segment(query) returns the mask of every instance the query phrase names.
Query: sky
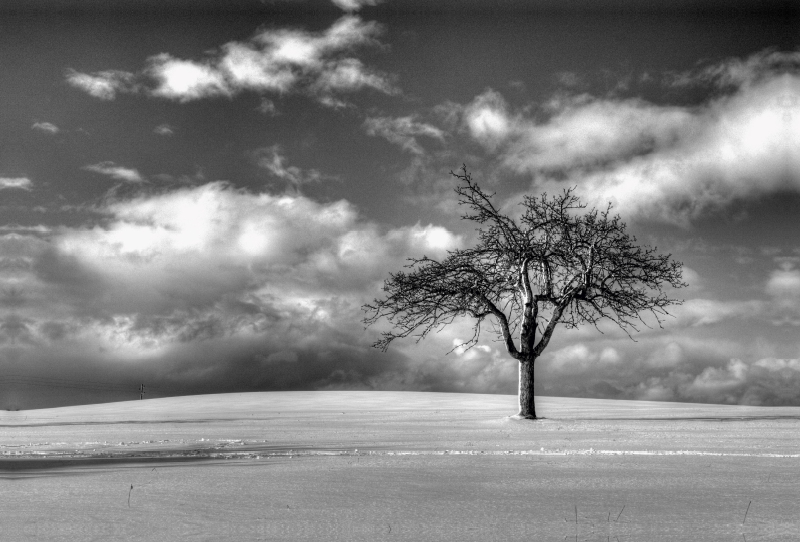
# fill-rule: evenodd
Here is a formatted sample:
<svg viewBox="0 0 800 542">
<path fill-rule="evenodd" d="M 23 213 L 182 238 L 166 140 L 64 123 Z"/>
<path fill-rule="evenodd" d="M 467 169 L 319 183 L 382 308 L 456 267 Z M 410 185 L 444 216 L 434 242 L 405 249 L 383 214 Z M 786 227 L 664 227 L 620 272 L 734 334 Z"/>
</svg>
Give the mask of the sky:
<svg viewBox="0 0 800 542">
<path fill-rule="evenodd" d="M 536 366 L 537 395 L 762 405 L 800 405 L 800 57 L 797 10 L 789 2 L 706 1 L 650 4 L 645 12 L 622 0 L 588 3 L 366 0 L 186 2 L 64 0 L 60 2 L 4 2 L 0 19 L 0 358 L 0 409 L 26 409 L 136 399 L 171 395 L 284 390 L 399 390 L 515 394 L 518 366 L 488 333 L 473 350 L 451 349 L 471 336 L 469 320 L 458 321 L 421 342 L 397 340 L 385 354 L 371 347 L 382 326 L 364 327 L 362 305 L 381 295 L 383 280 L 415 256 L 441 257 L 476 240 L 475 225 L 461 220 L 451 172 L 465 164 L 475 180 L 511 214 L 524 194 L 554 193 L 570 186 L 591 207 L 612 203 L 636 238 L 681 262 L 687 287 L 674 294 L 685 301 L 663 325 L 628 335 L 612 327 L 557 330 Z"/>
</svg>

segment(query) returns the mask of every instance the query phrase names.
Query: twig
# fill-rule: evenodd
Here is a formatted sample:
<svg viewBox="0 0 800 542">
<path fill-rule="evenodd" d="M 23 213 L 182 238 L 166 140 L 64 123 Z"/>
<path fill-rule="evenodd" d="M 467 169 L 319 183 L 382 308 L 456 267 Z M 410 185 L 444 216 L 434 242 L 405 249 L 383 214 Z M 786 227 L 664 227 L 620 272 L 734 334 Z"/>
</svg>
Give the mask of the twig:
<svg viewBox="0 0 800 542">
<path fill-rule="evenodd" d="M 132 483 L 129 490 L 128 501 L 128 507 L 130 507 L 130 500 L 131 494 L 133 487 Z"/>
<path fill-rule="evenodd" d="M 618 521 L 622 514 L 624 510 L 626 505 L 625 504 L 615 520 L 615 522 Z"/>
<path fill-rule="evenodd" d="M 746 510 L 742 524 L 743 526 L 746 520 L 747 514 L 749 511 L 750 506 L 752 502 L 753 501 L 750 501 Z"/>
</svg>

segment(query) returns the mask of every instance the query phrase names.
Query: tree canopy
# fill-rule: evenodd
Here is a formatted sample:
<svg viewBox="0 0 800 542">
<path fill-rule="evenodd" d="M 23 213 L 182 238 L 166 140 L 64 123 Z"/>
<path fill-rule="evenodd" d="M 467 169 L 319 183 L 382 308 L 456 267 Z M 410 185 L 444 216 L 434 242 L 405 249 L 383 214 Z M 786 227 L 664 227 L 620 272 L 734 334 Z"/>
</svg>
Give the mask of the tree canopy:
<svg viewBox="0 0 800 542">
<path fill-rule="evenodd" d="M 626 234 L 626 225 L 619 216 L 611 214 L 611 203 L 604 210 L 588 209 L 571 187 L 555 195 L 523 196 L 521 214 L 516 218 L 502 212 L 471 177 L 464 166 L 459 173 L 450 173 L 459 180 L 456 190 L 459 204 L 466 209 L 461 218 L 478 224 L 478 240 L 474 247 L 453 250 L 441 261 L 427 257 L 411 258 L 405 270 L 390 274 L 383 287 L 386 296 L 364 306 L 367 326 L 386 318 L 393 326 L 373 345 L 385 351 L 395 339 L 413 336 L 418 340 L 464 316 L 473 317 L 473 336 L 462 345 L 468 348 L 478 343 L 485 321 L 502 340 L 509 355 L 520 362 L 520 417 L 533 418 L 533 364 L 547 346 L 557 325 L 574 328 L 586 323 L 596 326 L 603 319 L 609 319 L 629 334 L 646 324 L 643 315 L 650 312 L 660 326 L 670 306 L 682 303 L 670 297 L 665 289 L 687 286 L 682 280 L 682 264 L 658 253 L 656 248 L 637 244 L 636 238 Z M 522 405 L 523 383 L 529 396 L 529 409 Z"/>
</svg>

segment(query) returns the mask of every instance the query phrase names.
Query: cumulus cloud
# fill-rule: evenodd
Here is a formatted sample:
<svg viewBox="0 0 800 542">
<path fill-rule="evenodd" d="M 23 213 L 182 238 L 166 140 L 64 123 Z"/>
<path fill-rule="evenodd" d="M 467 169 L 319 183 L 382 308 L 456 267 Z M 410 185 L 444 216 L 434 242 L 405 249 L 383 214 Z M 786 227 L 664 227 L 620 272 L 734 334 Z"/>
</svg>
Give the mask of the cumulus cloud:
<svg viewBox="0 0 800 542">
<path fill-rule="evenodd" d="M 337 106 L 344 103 L 337 95 L 370 88 L 390 95 L 397 92 L 389 77 L 366 66 L 358 59 L 348 55 L 357 47 L 375 44 L 381 28 L 374 22 L 364 22 L 356 16 L 344 16 L 323 32 L 309 32 L 297 29 L 270 29 L 261 31 L 245 42 L 229 42 L 202 60 L 179 59 L 166 52 L 150 57 L 145 68 L 138 74 L 116 71 L 106 71 L 90 74 L 69 71 L 66 81 L 100 99 L 112 99 L 120 92 L 143 92 L 156 97 L 184 102 L 213 97 L 230 97 L 242 91 L 283 94 L 291 92 L 303 92 L 316 98 L 320 103 Z"/>
<path fill-rule="evenodd" d="M 363 126 L 367 134 L 371 136 L 380 136 L 397 145 L 410 153 L 420 155 L 426 153 L 416 138 L 423 137 L 443 142 L 445 138 L 444 132 L 433 125 L 418 121 L 414 116 L 396 118 L 384 117 L 370 117 L 365 120 Z"/>
<path fill-rule="evenodd" d="M 56 134 L 61 130 L 55 124 L 48 122 L 36 122 L 30 127 L 33 129 L 42 132 L 52 134 Z"/>
<path fill-rule="evenodd" d="M 800 360 L 767 358 L 749 364 L 739 359 L 733 358 L 723 367 L 707 367 L 689 383 L 682 387 L 681 392 L 684 397 L 722 404 L 781 405 L 791 405 L 796 404 L 800 382 Z"/>
<path fill-rule="evenodd" d="M 220 96 L 231 96 L 231 91 L 223 74 L 213 66 L 208 64 L 177 59 L 166 53 L 164 53 L 150 58 L 148 67 L 146 71 L 156 82 L 155 88 L 151 90 L 152 95 L 185 102 L 205 97 Z"/>
<path fill-rule="evenodd" d="M 787 93 L 800 93 L 800 78 L 786 78 L 781 76 L 743 90 L 735 95 L 718 100 L 694 114 L 696 122 L 687 124 L 685 130 L 669 144 L 649 154 L 632 157 L 625 162 L 587 175 L 581 187 L 598 198 L 614 200 L 620 208 L 639 214 L 647 213 L 656 218 L 675 223 L 684 224 L 710 209 L 719 209 L 737 200 L 756 197 L 784 190 L 800 191 L 800 149 L 797 136 L 800 131 L 800 109 L 793 115 L 779 105 L 779 97 Z"/>
<path fill-rule="evenodd" d="M 274 195 L 238 190 L 221 181 L 157 194 L 116 199 L 99 209 L 106 219 L 91 229 L 61 229 L 40 240 L 27 233 L 9 234 L 1 246 L 4 269 L 15 268 L 13 280 L 20 294 L 14 301 L 15 317 L 5 317 L 5 345 L 17 349 L 16 359 L 27 366 L 48 363 L 46 359 L 70 360 L 70 375 L 88 374 L 104 363 L 105 371 L 123 371 L 117 364 L 134 362 L 185 392 L 198 393 L 215 383 L 257 389 L 284 389 L 288 386 L 321 388 L 342 386 L 389 389 L 435 389 L 443 385 L 430 359 L 415 362 L 396 350 L 377 362 L 369 346 L 378 331 L 363 331 L 361 305 L 379 294 L 379 285 L 388 272 L 400 268 L 409 255 L 441 257 L 464 241 L 441 226 L 419 224 L 387 230 L 361 218 L 347 201 L 320 203 L 299 195 Z"/>
<path fill-rule="evenodd" d="M 613 346 L 607 346 L 601 349 L 591 348 L 583 343 L 579 342 L 554 351 L 549 357 L 549 365 L 552 371 L 565 374 L 579 375 L 598 370 L 599 365 L 607 368 L 618 366 L 621 361 L 620 353 Z"/>
<path fill-rule="evenodd" d="M 515 123 L 514 119 L 509 118 L 508 107 L 503 97 L 497 92 L 489 89 L 474 99 L 465 109 L 463 115 L 464 120 L 471 136 L 488 148 L 492 150 L 505 141 L 510 134 Z"/>
<path fill-rule="evenodd" d="M 754 347 L 753 341 L 743 342 L 673 334 L 669 336 L 644 336 L 635 344 L 629 340 L 598 337 L 589 340 L 567 341 L 544 353 L 537 363 L 537 394 L 548 395 L 646 400 L 758 405 L 796 405 L 800 399 L 800 360 L 770 356 L 758 357 L 757 352 L 763 347 Z M 740 356 L 745 352 L 754 355 L 748 360 Z M 557 339 L 557 343 L 566 339 L 563 335 Z"/>
<path fill-rule="evenodd" d="M 418 224 L 388 229 L 363 219 L 348 201 L 318 202 L 301 195 L 276 195 L 236 189 L 222 181 L 115 200 L 99 209 L 105 218 L 92 228 L 64 228 L 38 236 L 22 231 L 0 236 L 1 277 L 0 352 L 9 368 L 24 365 L 53 375 L 68 361 L 70 377 L 114 378 L 140 382 L 143 376 L 175 394 L 250 389 L 405 389 L 494 393 L 515 393 L 518 366 L 487 331 L 474 349 L 455 348 L 471 335 L 470 319 L 459 320 L 422 343 L 400 342 L 385 355 L 369 349 L 381 327 L 362 329 L 360 305 L 380 295 L 380 285 L 389 272 L 399 270 L 408 256 L 442 257 L 464 243 L 464 238 L 437 224 Z M 559 330 L 537 365 L 537 394 L 760 404 L 790 404 L 798 400 L 800 365 L 795 359 L 771 355 L 757 344 L 709 335 L 717 321 L 746 318 L 753 306 L 699 300 L 685 304 L 686 314 L 679 312 L 671 334 L 641 333 L 635 343 L 623 334 Z M 777 295 L 795 287 L 786 265 L 769 277 L 764 286 Z"/>
<path fill-rule="evenodd" d="M 587 97 L 579 97 L 559 104 L 558 111 L 544 124 L 519 121 L 515 128 L 516 136 L 505 153 L 504 158 L 508 166 L 516 170 L 539 171 L 554 171 L 576 168 L 589 168 L 632 156 L 649 154 L 655 149 L 669 147 L 681 133 L 694 129 L 692 115 L 683 109 L 675 107 L 654 106 L 637 99 L 616 101 L 602 100 L 593 100 Z"/>
<path fill-rule="evenodd" d="M 0 177 L 0 190 L 7 189 L 12 189 L 31 190 L 33 183 L 29 178 L 25 177 Z"/>
<path fill-rule="evenodd" d="M 638 98 L 599 98 L 586 95 L 562 96 L 533 110 L 512 111 L 500 94 L 489 89 L 458 111 L 471 137 L 494 154 L 503 166 L 514 172 L 531 174 L 538 190 L 556 191 L 565 186 L 578 186 L 585 199 L 598 206 L 613 201 L 617 210 L 627 216 L 686 225 L 708 210 L 723 208 L 738 200 L 763 196 L 783 190 L 800 191 L 800 74 L 796 54 L 772 52 L 738 62 L 726 62 L 708 69 L 731 88 L 716 92 L 704 104 L 688 106 L 654 104 Z"/>
<path fill-rule="evenodd" d="M 107 161 L 99 163 L 85 166 L 83 169 L 105 175 L 117 180 L 132 183 L 140 183 L 144 182 L 144 179 L 136 169 L 120 166 L 110 161 Z"/>
</svg>

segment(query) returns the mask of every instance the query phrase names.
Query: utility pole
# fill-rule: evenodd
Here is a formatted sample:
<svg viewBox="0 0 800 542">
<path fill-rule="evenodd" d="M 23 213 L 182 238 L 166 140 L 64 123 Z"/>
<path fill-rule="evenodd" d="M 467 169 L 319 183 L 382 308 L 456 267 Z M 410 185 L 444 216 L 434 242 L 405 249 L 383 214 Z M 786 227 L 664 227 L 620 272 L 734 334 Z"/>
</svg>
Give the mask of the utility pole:
<svg viewBox="0 0 800 542">
<path fill-rule="evenodd" d="M 139 391 L 140 395 L 140 400 L 144 399 L 143 398 L 143 395 L 146 393 L 144 384 L 140 384 L 138 391 Z"/>
</svg>

